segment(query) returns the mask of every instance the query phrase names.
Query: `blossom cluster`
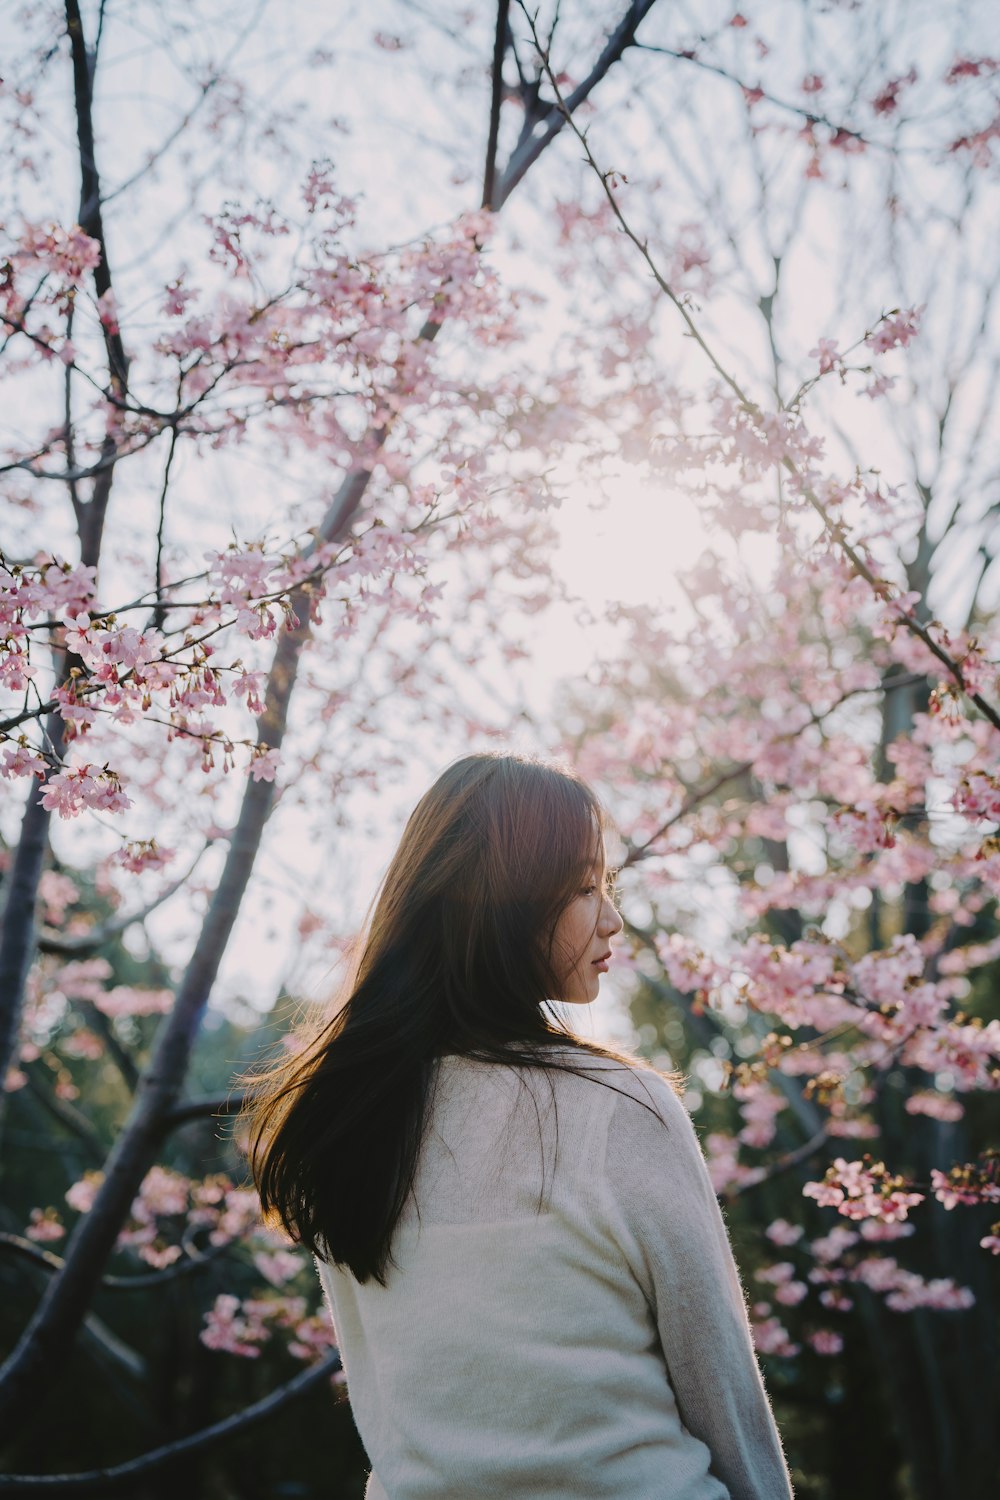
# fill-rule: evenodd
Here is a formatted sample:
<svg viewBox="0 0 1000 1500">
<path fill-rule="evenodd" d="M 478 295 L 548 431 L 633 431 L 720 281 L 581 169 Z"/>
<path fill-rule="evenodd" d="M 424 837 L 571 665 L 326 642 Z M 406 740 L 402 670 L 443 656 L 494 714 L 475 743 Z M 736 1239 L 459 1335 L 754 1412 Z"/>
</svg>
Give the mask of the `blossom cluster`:
<svg viewBox="0 0 1000 1500">
<path fill-rule="evenodd" d="M 871 1218 L 890 1224 L 905 1220 L 910 1208 L 924 1201 L 925 1194 L 906 1191 L 903 1177 L 890 1175 L 883 1163 L 873 1161 L 866 1155 L 862 1160 L 850 1162 L 838 1156 L 819 1182 L 808 1182 L 803 1189 L 804 1196 L 815 1198 L 821 1207 L 832 1206 L 848 1218 L 858 1220 Z"/>
<path fill-rule="evenodd" d="M 905 1237 L 913 1232 L 912 1224 L 891 1220 L 865 1219 L 854 1229 L 836 1225 L 827 1235 L 803 1241 L 804 1228 L 779 1218 L 766 1228 L 765 1235 L 775 1244 L 784 1247 L 797 1246 L 811 1266 L 799 1270 L 790 1259 L 763 1264 L 754 1271 L 755 1280 L 773 1288 L 773 1299 L 785 1307 L 797 1307 L 808 1299 L 811 1287 L 817 1289 L 818 1301 L 828 1313 L 849 1313 L 855 1303 L 850 1291 L 852 1284 L 861 1284 L 885 1297 L 886 1305 L 898 1313 L 923 1308 L 960 1311 L 975 1304 L 974 1293 L 948 1277 L 927 1278 L 903 1268 L 894 1256 L 852 1253 L 861 1242 Z M 800 1351 L 773 1313 L 771 1302 L 758 1302 L 753 1305 L 755 1341 L 761 1352 L 792 1356 Z M 814 1352 L 825 1355 L 839 1353 L 843 1345 L 842 1336 L 826 1328 L 805 1335 Z"/>
<path fill-rule="evenodd" d="M 513 307 L 482 251 L 493 230 L 491 214 L 465 214 L 444 231 L 387 253 L 365 254 L 357 244 L 353 201 L 338 192 L 330 163 L 313 162 L 301 186 L 308 224 L 292 263 L 286 258 L 293 222 L 265 202 L 246 209 L 228 204 L 205 220 L 213 257 L 234 274 L 210 305 L 182 271 L 168 286 L 148 358 L 132 361 L 136 393 L 97 403 L 73 435 L 75 463 L 104 463 L 111 443 L 117 464 L 169 433 L 173 442 L 218 445 L 244 440 L 252 423 L 289 450 L 323 449 L 340 473 L 379 462 L 388 478 L 382 497 L 411 478 L 411 423 L 429 417 L 440 433 L 445 463 L 441 485 L 413 484 L 416 502 L 331 541 L 316 523 L 302 542 L 282 548 L 253 539 L 208 552 L 199 568 L 173 566 L 139 599 L 113 609 L 96 597 L 96 570 L 41 551 L 27 564 L 0 557 L 0 690 L 15 698 L 0 707 L 0 775 L 45 780 L 44 807 L 66 819 L 89 808 L 119 814 L 132 806 L 125 760 L 132 726 L 146 719 L 200 745 L 206 771 L 220 748 L 225 771 L 241 743 L 252 779 L 273 781 L 279 750 L 259 739 L 232 733 L 233 710 L 263 714 L 267 683 L 260 659 L 220 658 L 220 638 L 240 637 L 252 656 L 286 627 L 321 626 L 323 602 L 330 601 L 333 640 L 358 633 L 367 606 L 429 624 L 441 586 L 426 579 L 425 541 L 409 524 L 425 525 L 452 473 L 461 475 L 466 501 L 480 503 L 481 434 L 470 417 L 466 383 L 442 376 L 435 342 L 420 331 L 446 322 L 464 329 L 474 345 L 499 345 L 513 337 Z M 89 295 L 101 247 L 77 227 L 26 224 L 11 242 L 1 299 L 10 328 L 25 336 L 25 359 L 44 359 L 68 349 L 68 364 L 83 358 L 48 319 L 91 305 L 106 334 L 119 331 L 113 297 Z M 46 478 L 45 460 L 66 455 L 67 434 L 55 431 L 29 449 L 9 451 L 11 465 Z M 66 754 L 59 759 L 36 726 L 53 707 L 63 720 Z M 333 494 L 315 498 L 315 521 L 338 514 Z M 80 756 L 75 741 L 102 738 L 102 755 Z M 162 411 L 158 382 L 175 388 L 176 410 Z M 48 687 L 52 647 L 61 663 Z M 150 382 L 146 404 L 138 394 L 140 377 Z"/>
<path fill-rule="evenodd" d="M 199 1337 L 208 1348 L 248 1358 L 257 1358 L 265 1345 L 279 1329 L 291 1334 L 285 1345 L 294 1358 L 310 1363 L 337 1345 L 334 1327 L 325 1311 L 309 1313 L 304 1296 L 257 1297 L 241 1299 L 232 1294 L 219 1294 L 207 1315 Z"/>
</svg>

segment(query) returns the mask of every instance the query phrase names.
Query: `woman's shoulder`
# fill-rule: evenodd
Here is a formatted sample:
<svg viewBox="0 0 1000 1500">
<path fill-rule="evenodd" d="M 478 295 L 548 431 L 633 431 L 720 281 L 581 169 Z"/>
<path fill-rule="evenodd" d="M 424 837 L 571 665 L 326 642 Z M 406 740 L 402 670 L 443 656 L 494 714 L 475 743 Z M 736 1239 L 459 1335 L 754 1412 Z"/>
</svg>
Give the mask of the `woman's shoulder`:
<svg viewBox="0 0 1000 1500">
<path fill-rule="evenodd" d="M 686 1117 L 687 1113 L 680 1096 L 680 1075 L 661 1072 L 650 1062 L 625 1048 L 603 1044 L 590 1045 L 584 1039 L 544 1044 L 538 1051 L 544 1061 L 531 1065 L 512 1059 L 506 1062 L 463 1054 L 445 1053 L 438 1059 L 440 1073 L 457 1084 L 462 1080 L 481 1076 L 484 1069 L 495 1078 L 504 1073 L 518 1075 L 545 1075 L 562 1094 L 584 1092 L 588 1103 L 595 1103 L 594 1087 L 598 1087 L 611 1113 L 623 1106 L 630 1111 L 629 1102 L 634 1100 L 644 1105 L 643 1114 L 668 1120 L 679 1112 Z"/>
</svg>

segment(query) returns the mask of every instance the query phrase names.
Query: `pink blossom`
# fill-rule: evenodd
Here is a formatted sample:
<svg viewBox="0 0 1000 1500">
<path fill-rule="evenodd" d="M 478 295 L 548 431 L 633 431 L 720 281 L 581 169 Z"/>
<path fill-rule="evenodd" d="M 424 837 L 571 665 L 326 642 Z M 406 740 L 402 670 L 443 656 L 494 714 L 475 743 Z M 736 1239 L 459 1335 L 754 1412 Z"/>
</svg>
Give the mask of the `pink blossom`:
<svg viewBox="0 0 1000 1500">
<path fill-rule="evenodd" d="M 247 708 L 253 715 L 259 715 L 264 712 L 264 703 L 262 694 L 266 676 L 263 672 L 249 672 L 241 667 L 239 674 L 233 683 L 233 692 L 237 697 L 245 698 Z"/>
<path fill-rule="evenodd" d="M 764 1168 L 747 1166 L 738 1162 L 739 1144 L 733 1137 L 720 1132 L 709 1132 L 704 1141 L 707 1167 L 713 1188 L 717 1194 L 723 1193 L 731 1186 L 759 1181 L 763 1175 Z"/>
<path fill-rule="evenodd" d="M 836 341 L 826 338 L 820 338 L 816 347 L 809 351 L 809 357 L 818 360 L 820 375 L 827 373 L 842 363 L 842 357 L 838 349 Z"/>
<path fill-rule="evenodd" d="M 872 108 L 876 115 L 887 115 L 893 113 L 897 108 L 900 95 L 903 89 L 911 85 L 916 81 L 917 73 L 916 69 L 912 67 L 906 74 L 895 78 L 888 79 L 878 94 L 872 101 Z"/>
<path fill-rule="evenodd" d="M 178 1260 L 183 1254 L 182 1247 L 176 1244 L 163 1246 L 155 1244 L 144 1244 L 138 1247 L 138 1254 L 141 1259 L 156 1269 L 164 1269 Z"/>
<path fill-rule="evenodd" d="M 770 1284 L 779 1285 L 789 1282 L 794 1278 L 795 1272 L 794 1265 L 790 1262 L 781 1262 L 758 1268 L 754 1274 L 756 1279 Z"/>
<path fill-rule="evenodd" d="M 758 1321 L 751 1321 L 751 1329 L 755 1348 L 759 1354 L 769 1354 L 790 1357 L 798 1353 L 801 1346 L 791 1340 L 787 1330 L 774 1316 Z"/>
<path fill-rule="evenodd" d="M 887 1221 L 872 1219 L 867 1219 L 859 1222 L 859 1231 L 862 1239 L 869 1242 L 883 1242 L 911 1237 L 915 1231 L 915 1227 L 911 1222 Z"/>
<path fill-rule="evenodd" d="M 222 1244 L 241 1237 L 260 1221 L 260 1202 L 255 1190 L 229 1187 L 224 1194 L 224 1206 L 218 1218 L 216 1227 L 208 1237 L 213 1245 Z"/>
<path fill-rule="evenodd" d="M 864 386 L 861 393 L 872 399 L 876 399 L 887 393 L 896 383 L 897 377 L 880 372 L 870 379 L 868 384 Z"/>
<path fill-rule="evenodd" d="M 808 1341 L 816 1353 L 825 1356 L 833 1356 L 843 1351 L 844 1341 L 841 1335 L 831 1330 L 821 1329 L 807 1335 Z"/>
<path fill-rule="evenodd" d="M 838 1156 L 821 1181 L 804 1184 L 803 1195 L 814 1198 L 821 1207 L 836 1207 L 838 1212 L 854 1220 L 874 1218 L 891 1222 L 905 1219 L 909 1209 L 924 1200 L 924 1194 L 907 1192 L 898 1185 L 898 1179 L 889 1179 L 882 1164 L 874 1163 L 869 1167 L 862 1161 L 849 1162 Z"/>
<path fill-rule="evenodd" d="M 921 1114 L 942 1121 L 949 1122 L 961 1119 L 965 1113 L 964 1106 L 951 1095 L 929 1092 L 919 1092 L 909 1096 L 904 1102 L 904 1109 L 912 1115 Z"/>
<path fill-rule="evenodd" d="M 906 591 L 887 601 L 884 612 L 879 620 L 873 627 L 873 633 L 877 638 L 893 640 L 906 618 L 914 614 L 914 607 L 922 597 L 918 591 Z"/>
<path fill-rule="evenodd" d="M 81 999 L 95 1001 L 103 988 L 103 981 L 111 975 L 111 967 L 106 959 L 97 957 L 88 959 L 71 961 L 59 967 L 50 979 L 52 992 L 61 993 L 66 999 Z"/>
<path fill-rule="evenodd" d="M 762 934 L 755 934 L 733 951 L 733 975 L 746 975 L 743 992 L 749 1003 L 759 1010 L 778 1015 L 788 1024 L 794 1026 L 805 1024 L 817 989 L 827 989 L 832 985 L 835 960 L 834 952 L 826 945 L 806 940 L 797 940 L 789 948 L 773 942 Z"/>
<path fill-rule="evenodd" d="M 29 661 L 26 653 L 16 649 L 10 649 L 0 656 L 0 690 L 18 693 L 24 691 L 30 679 L 36 675 L 36 669 Z"/>
<path fill-rule="evenodd" d="M 913 934 L 897 935 L 888 950 L 877 950 L 865 955 L 854 964 L 852 969 L 854 981 L 860 992 L 868 998 L 880 1004 L 903 1003 L 913 982 L 924 974 L 925 958 Z"/>
<path fill-rule="evenodd" d="M 108 768 L 95 772 L 90 764 L 84 764 L 55 773 L 48 778 L 41 798 L 43 806 L 65 818 L 75 817 L 87 807 L 110 812 L 122 812 L 133 805 L 122 789 L 119 776 Z"/>
<path fill-rule="evenodd" d="M 963 78 L 970 77 L 974 78 L 984 75 L 988 76 L 1000 70 L 1000 61 L 991 57 L 972 58 L 968 57 L 957 57 L 944 76 L 944 83 L 953 86 Z"/>
<path fill-rule="evenodd" d="M 271 1335 L 260 1316 L 240 1316 L 240 1299 L 233 1294 L 219 1294 L 205 1318 L 205 1325 L 198 1337 L 207 1347 L 251 1358 L 259 1357 L 260 1347 Z"/>
<path fill-rule="evenodd" d="M 808 1287 L 806 1283 L 796 1280 L 792 1280 L 783 1283 L 777 1287 L 774 1294 L 777 1301 L 784 1305 L 793 1306 L 797 1305 L 808 1295 Z"/>
<path fill-rule="evenodd" d="M 974 1205 L 986 1201 L 1000 1201 L 1000 1184 L 986 1184 L 972 1181 L 964 1182 L 951 1175 L 936 1169 L 931 1169 L 931 1180 L 934 1196 L 949 1211 L 960 1205 Z"/>
<path fill-rule="evenodd" d="M 114 862 L 123 866 L 129 873 L 138 874 L 148 870 L 158 870 L 163 868 L 175 858 L 175 850 L 159 845 L 154 837 L 148 840 L 128 841 L 110 857 Z"/>
<path fill-rule="evenodd" d="M 906 346 L 917 334 L 921 317 L 927 304 L 922 304 L 900 312 L 884 315 L 874 331 L 866 336 L 865 343 L 876 353 L 883 353 L 893 348 Z"/>
<path fill-rule="evenodd" d="M 104 1041 L 93 1032 L 85 1028 L 79 1028 L 66 1037 L 62 1044 L 62 1049 L 67 1055 L 91 1061 L 97 1060 L 105 1055 L 106 1049 Z"/>
<path fill-rule="evenodd" d="M 99 242 L 83 232 L 77 223 L 67 229 L 51 221 L 47 225 L 25 223 L 17 253 L 18 260 L 31 261 L 40 268 L 49 270 L 69 285 L 79 285 L 87 271 L 94 270 L 101 258 Z"/>
<path fill-rule="evenodd" d="M 0 754 L 0 774 L 9 779 L 24 775 L 33 775 L 43 780 L 48 768 L 46 761 L 25 744 L 20 744 L 15 748 L 5 747 Z"/>
<path fill-rule="evenodd" d="M 983 819 L 1000 822 L 1000 777 L 983 769 L 976 769 L 963 776 L 954 791 L 952 799 L 954 808 L 971 821 Z"/>
<path fill-rule="evenodd" d="M 114 293 L 109 287 L 97 300 L 97 306 L 100 323 L 110 335 L 117 335 L 120 331 Z"/>
<path fill-rule="evenodd" d="M 963 1091 L 994 1086 L 993 1078 L 1000 1055 L 1000 1020 L 994 1018 L 984 1026 L 955 1019 L 915 1036 L 905 1058 L 906 1063 L 914 1062 L 929 1071 L 945 1068 L 953 1073 L 956 1087 Z"/>
<path fill-rule="evenodd" d="M 843 832 L 851 845 L 860 852 L 869 853 L 879 849 L 894 847 L 896 841 L 894 830 L 895 816 L 893 812 L 868 803 L 863 803 L 854 807 L 840 809 L 832 816 L 831 823 Z"/>
<path fill-rule="evenodd" d="M 63 1238 L 66 1232 L 54 1208 L 41 1209 L 36 1207 L 31 1210 L 29 1223 L 24 1232 L 27 1237 L 37 1242 L 50 1242 Z"/>
<path fill-rule="evenodd" d="M 145 1220 L 155 1216 L 184 1214 L 188 1206 L 189 1181 L 182 1174 L 158 1165 L 151 1168 L 143 1180 L 138 1196 L 132 1206 L 133 1216 Z"/>
<path fill-rule="evenodd" d="M 685 994 L 701 989 L 708 989 L 718 982 L 720 972 L 717 966 L 689 939 L 677 932 L 667 934 L 658 934 L 655 940 L 656 950 L 674 987 Z"/>
<path fill-rule="evenodd" d="M 253 1255 L 253 1263 L 260 1272 L 273 1286 L 280 1287 L 300 1272 L 304 1266 L 301 1255 L 291 1251 L 279 1250 L 272 1253 L 259 1252 Z"/>
<path fill-rule="evenodd" d="M 734 1097 L 741 1101 L 740 1112 L 746 1123 L 738 1134 L 738 1139 L 750 1146 L 760 1148 L 770 1144 L 776 1132 L 775 1116 L 789 1105 L 783 1093 L 760 1082 L 735 1083 L 732 1090 Z"/>
<path fill-rule="evenodd" d="M 52 925 L 59 925 L 64 919 L 68 908 L 79 901 L 80 893 L 75 881 L 65 874 L 52 870 L 45 870 L 39 880 L 39 896 L 44 906 L 45 920 Z"/>
<path fill-rule="evenodd" d="M 869 1257 L 855 1267 L 854 1278 L 877 1292 L 886 1294 L 886 1305 L 896 1312 L 910 1311 L 920 1307 L 928 1307 L 943 1310 L 960 1310 L 974 1305 L 975 1299 L 971 1289 L 958 1286 L 951 1277 L 928 1280 L 899 1266 L 893 1257 Z"/>
<path fill-rule="evenodd" d="M 103 1171 L 90 1171 L 84 1172 L 84 1176 L 71 1186 L 65 1194 L 65 1199 L 68 1205 L 79 1213 L 89 1212 L 92 1207 L 98 1191 L 104 1180 Z"/>
<path fill-rule="evenodd" d="M 174 995 L 170 989 L 151 990 L 121 985 L 98 995 L 95 999 L 96 1008 L 109 1017 L 137 1016 L 165 1014 L 173 1007 Z"/>
<path fill-rule="evenodd" d="M 279 765 L 279 752 L 275 749 L 264 749 L 255 745 L 253 758 L 248 769 L 250 777 L 255 781 L 262 781 L 273 782 Z"/>
<path fill-rule="evenodd" d="M 796 1226 L 783 1219 L 777 1219 L 766 1228 L 765 1233 L 774 1243 L 780 1246 L 792 1245 L 800 1239 L 804 1231 L 802 1226 Z"/>
</svg>

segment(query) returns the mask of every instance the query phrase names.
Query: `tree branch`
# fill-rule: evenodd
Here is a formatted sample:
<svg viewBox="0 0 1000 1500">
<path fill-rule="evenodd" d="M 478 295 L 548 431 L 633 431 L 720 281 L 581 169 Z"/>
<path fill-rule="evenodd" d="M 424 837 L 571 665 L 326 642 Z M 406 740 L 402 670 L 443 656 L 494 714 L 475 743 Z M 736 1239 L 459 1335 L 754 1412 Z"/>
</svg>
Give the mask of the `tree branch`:
<svg viewBox="0 0 1000 1500">
<path fill-rule="evenodd" d="M 16 1047 L 26 978 L 34 947 L 36 894 L 48 841 L 50 813 L 43 805 L 41 785 L 32 777 L 0 927 L 0 1091 Z M 100 181 L 96 163 L 92 107 L 96 50 L 87 54 L 78 0 L 66 0 L 65 11 L 72 59 L 81 183 L 79 226 L 100 244 L 100 259 L 93 272 L 99 297 L 112 290 L 100 203 Z M 113 480 L 114 439 L 109 434 L 103 450 L 110 460 L 107 469 L 95 479 L 92 497 L 86 505 L 78 500 L 77 513 L 81 564 L 96 567 L 100 553 L 105 517 Z M 110 333 L 108 325 L 102 322 L 111 389 L 123 396 L 127 391 L 128 365 L 120 332 Z M 61 758 L 65 729 L 58 711 L 51 712 L 47 734 L 55 757 Z M 3 1119 L 5 1096 L 0 1092 L 0 1127 Z M 72 659 L 68 654 L 63 656 L 62 669 L 68 670 Z"/>
<path fill-rule="evenodd" d="M 126 1276 L 107 1274 L 101 1278 L 100 1285 L 102 1289 L 121 1291 L 146 1290 L 202 1269 L 230 1248 L 229 1241 L 211 1247 L 207 1251 L 191 1253 L 163 1269 Z M 7 1232 L 0 1232 L 0 1246 L 49 1271 L 60 1271 L 64 1264 L 64 1259 L 36 1244 L 28 1238 Z"/>
<path fill-rule="evenodd" d="M 84 1320 L 83 1329 L 96 1351 L 119 1370 L 124 1370 L 128 1374 L 130 1386 L 137 1380 L 146 1380 L 148 1373 L 147 1361 L 139 1353 L 116 1334 L 92 1311 Z M 5 1247 L 42 1270 L 53 1271 L 62 1265 L 60 1257 L 23 1237 L 6 1232 L 0 1232 L 0 1248 Z"/>
<path fill-rule="evenodd" d="M 568 119 L 629 46 L 634 44 L 636 30 L 657 0 L 632 0 L 625 14 L 611 35 L 589 75 L 566 99 L 549 108 L 539 124 L 518 145 L 508 162 L 495 194 L 495 208 L 499 209 L 551 141 L 561 130 Z"/>
<path fill-rule="evenodd" d="M 208 840 L 183 875 L 176 879 L 138 911 L 120 914 L 82 933 L 72 936 L 63 935 L 44 928 L 37 937 L 39 950 L 46 953 L 76 957 L 91 953 L 134 924 L 144 922 L 149 915 L 186 885 L 212 840 Z"/>
<path fill-rule="evenodd" d="M 121 1464 L 77 1474 L 49 1475 L 0 1475 L 0 1495 L 31 1495 L 44 1491 L 104 1495 L 133 1485 L 137 1478 L 165 1467 L 174 1461 L 204 1450 L 273 1416 L 285 1406 L 342 1368 L 340 1353 L 332 1353 L 249 1407 L 209 1427 Z"/>
<path fill-rule="evenodd" d="M 484 208 L 493 209 L 500 112 L 503 95 L 503 63 L 507 48 L 509 5 L 511 0 L 498 0 L 492 71 L 491 103 L 482 202 Z"/>
<path fill-rule="evenodd" d="M 8 877 L 4 883 L 7 888 L 0 931 L 0 1129 L 4 1118 L 7 1096 L 1 1091 L 17 1047 L 25 982 L 34 951 L 35 909 L 39 882 L 47 849 L 50 814 L 41 801 L 42 787 L 36 778 L 32 777 L 21 825 L 20 835 Z M 57 754 L 62 754 L 63 722 L 56 714 L 49 720 L 49 736 Z"/>
<path fill-rule="evenodd" d="M 81 172 L 79 223 L 84 232 L 100 244 L 101 258 L 93 271 L 98 298 L 113 290 L 102 217 L 101 185 L 96 161 L 93 119 L 93 68 L 84 37 L 78 0 L 65 0 L 67 30 L 70 40 L 74 82 L 78 147 Z M 129 363 L 119 331 L 111 332 L 107 324 L 102 324 L 111 382 L 121 395 L 127 391 Z M 96 64 L 96 44 L 92 60 Z"/>
<path fill-rule="evenodd" d="M 723 1191 L 720 1196 L 723 1202 L 727 1203 L 787 1172 L 819 1152 L 830 1140 L 826 1127 L 819 1130 L 808 1140 L 801 1145 L 787 1152 L 760 1170 L 760 1175 L 750 1180 L 731 1186 Z"/>
<path fill-rule="evenodd" d="M 636 42 L 636 47 L 640 50 L 667 56 L 679 61 L 688 62 L 700 69 L 734 84 L 746 94 L 754 94 L 776 107 L 796 115 L 811 125 L 821 124 L 837 137 L 850 138 L 879 149 L 891 151 L 901 148 L 872 139 L 856 129 L 842 125 L 825 115 L 777 97 L 762 89 L 750 87 L 734 74 L 719 65 L 702 59 L 693 50 L 682 50 Z"/>
<path fill-rule="evenodd" d="M 106 1148 L 99 1131 L 92 1122 L 68 1101 L 61 1099 L 43 1087 L 33 1067 L 27 1072 L 28 1086 L 32 1094 L 51 1116 L 85 1145 L 96 1160 L 103 1160 Z"/>
<path fill-rule="evenodd" d="M 192 1122 L 227 1115 L 235 1118 L 243 1108 L 244 1097 L 242 1093 L 220 1097 L 211 1095 L 182 1101 L 164 1114 L 162 1125 L 163 1132 L 166 1133 Z"/>
</svg>

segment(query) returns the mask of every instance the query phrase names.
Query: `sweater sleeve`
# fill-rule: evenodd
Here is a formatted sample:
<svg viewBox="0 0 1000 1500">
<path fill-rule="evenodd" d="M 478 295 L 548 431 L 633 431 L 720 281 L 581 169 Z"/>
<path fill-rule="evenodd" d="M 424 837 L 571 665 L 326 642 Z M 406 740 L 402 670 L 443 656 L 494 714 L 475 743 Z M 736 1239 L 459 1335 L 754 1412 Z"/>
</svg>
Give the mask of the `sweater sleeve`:
<svg viewBox="0 0 1000 1500">
<path fill-rule="evenodd" d="M 643 1072 L 641 1077 L 661 1118 L 656 1118 L 643 1100 L 617 1099 L 609 1124 L 605 1183 L 617 1220 L 625 1228 L 626 1254 L 642 1284 L 656 1320 L 671 1385 L 683 1425 L 710 1449 L 712 1472 L 726 1485 L 733 1500 L 784 1500 L 792 1495 L 791 1481 L 753 1345 L 745 1297 L 720 1208 L 688 1110 L 665 1079 Z"/>
</svg>

